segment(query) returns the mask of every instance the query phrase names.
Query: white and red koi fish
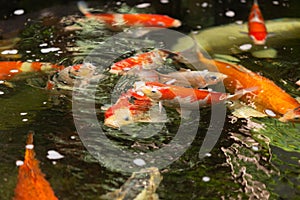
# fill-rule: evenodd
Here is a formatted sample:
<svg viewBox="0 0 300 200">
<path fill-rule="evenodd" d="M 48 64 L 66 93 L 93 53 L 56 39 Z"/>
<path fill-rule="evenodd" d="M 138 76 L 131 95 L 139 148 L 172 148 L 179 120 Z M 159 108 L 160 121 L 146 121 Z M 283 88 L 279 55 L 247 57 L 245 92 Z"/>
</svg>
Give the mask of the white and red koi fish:
<svg viewBox="0 0 300 200">
<path fill-rule="evenodd" d="M 162 65 L 165 60 L 169 57 L 170 53 L 166 51 L 157 49 L 155 50 L 144 53 L 138 54 L 132 57 L 130 57 L 115 63 L 111 66 L 111 68 L 109 72 L 115 74 L 122 75 L 126 73 L 130 70 L 137 67 L 138 69 L 136 70 L 145 69 L 154 69 L 158 67 L 156 66 Z"/>
<path fill-rule="evenodd" d="M 249 37 L 253 40 L 254 44 L 259 45 L 264 45 L 266 41 L 268 34 L 262 14 L 259 8 L 257 0 L 254 0 L 254 2 L 249 15 L 248 20 L 248 33 Z"/>
<path fill-rule="evenodd" d="M 34 147 L 33 142 L 33 134 L 31 131 L 28 136 L 24 161 L 17 161 L 17 165 L 19 166 L 18 181 L 15 189 L 15 193 L 14 200 L 32 200 L 36 199 L 43 200 L 58 200 L 54 192 L 49 183 L 45 178 L 45 176 L 39 167 L 39 161 L 35 157 Z"/>
<path fill-rule="evenodd" d="M 186 108 L 195 108 L 195 106 L 207 106 L 213 104 L 224 102 L 226 100 L 234 100 L 238 99 L 245 94 L 256 90 L 255 87 L 247 89 L 243 89 L 239 91 L 232 95 L 227 93 L 215 92 L 207 90 L 196 89 L 164 84 L 155 82 L 145 82 L 136 84 L 135 89 L 144 93 L 146 96 L 155 101 L 158 101 L 163 103 L 167 106 L 175 108 L 183 107 Z"/>
<path fill-rule="evenodd" d="M 224 80 L 227 76 L 223 74 L 216 72 L 211 72 L 207 70 L 199 71 L 191 71 L 189 70 L 173 72 L 167 74 L 163 74 L 158 72 L 154 70 L 142 70 L 141 72 L 137 74 L 140 77 L 142 81 L 159 82 L 164 83 L 170 85 L 174 85 L 186 87 L 200 88 L 204 88 L 210 85 L 213 85 Z"/>
<path fill-rule="evenodd" d="M 11 79 L 15 76 L 20 74 L 36 72 L 39 72 L 44 71 L 42 72 L 51 71 L 58 71 L 64 69 L 64 66 L 55 65 L 50 63 L 40 62 L 31 62 L 11 61 L 1 61 L 0 64 L 0 80 L 7 80 Z"/>
<path fill-rule="evenodd" d="M 181 26 L 181 22 L 178 20 L 165 15 L 153 14 L 125 14 L 109 13 L 97 14 L 93 14 L 88 11 L 88 8 L 85 2 L 81 1 L 77 3 L 79 9 L 86 17 L 98 19 L 102 21 L 107 25 L 113 28 L 132 27 L 138 26 L 149 27 L 165 27 L 163 28 L 177 27 Z"/>
<path fill-rule="evenodd" d="M 114 128 L 119 128 L 122 126 L 135 122 L 149 122 L 149 118 L 147 115 L 147 113 L 153 104 L 152 100 L 146 96 L 140 93 L 135 91 L 131 89 L 127 91 L 127 92 L 122 94 L 114 105 L 113 105 L 106 110 L 105 115 L 104 125 Z"/>
</svg>

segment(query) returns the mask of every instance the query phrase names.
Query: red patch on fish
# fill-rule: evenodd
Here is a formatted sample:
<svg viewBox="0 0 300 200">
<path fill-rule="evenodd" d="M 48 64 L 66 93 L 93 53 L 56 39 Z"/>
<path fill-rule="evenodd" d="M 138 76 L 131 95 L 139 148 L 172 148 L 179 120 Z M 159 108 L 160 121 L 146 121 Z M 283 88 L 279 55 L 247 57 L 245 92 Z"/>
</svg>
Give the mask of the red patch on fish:
<svg viewBox="0 0 300 200">
<path fill-rule="evenodd" d="M 248 33 L 250 37 L 256 45 L 264 45 L 266 41 L 268 33 L 267 31 L 263 17 L 259 7 L 257 1 L 255 0 L 251 9 L 248 19 Z"/>
</svg>

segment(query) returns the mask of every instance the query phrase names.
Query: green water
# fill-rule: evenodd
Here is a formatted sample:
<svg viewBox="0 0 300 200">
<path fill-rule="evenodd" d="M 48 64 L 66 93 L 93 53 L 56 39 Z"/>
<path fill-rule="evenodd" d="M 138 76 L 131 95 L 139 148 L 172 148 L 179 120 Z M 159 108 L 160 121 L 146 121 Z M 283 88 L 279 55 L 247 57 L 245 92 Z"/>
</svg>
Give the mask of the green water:
<svg viewBox="0 0 300 200">
<path fill-rule="evenodd" d="M 160 199 L 286 199 L 300 199 L 300 155 L 299 124 L 284 124 L 274 119 L 253 119 L 254 123 L 265 124 L 265 129 L 255 131 L 252 125 L 245 119 L 239 119 L 233 123 L 231 113 L 227 110 L 227 115 L 221 135 L 210 154 L 203 159 L 199 159 L 198 154 L 210 124 L 210 108 L 201 108 L 201 121 L 191 120 L 189 124 L 198 126 L 197 135 L 183 155 L 161 170 L 163 179 L 157 191 Z M 43 87 L 47 79 L 47 75 L 36 74 L 32 77 L 27 77 L 13 82 L 13 88 L 2 85 L 0 89 L 5 92 L 0 98 L 1 107 L 0 126 L 0 168 L 1 174 L 0 199 L 12 199 L 17 179 L 17 168 L 14 161 L 23 159 L 25 143 L 28 131 L 35 131 L 34 140 L 36 153 L 42 170 L 59 199 L 100 199 L 101 195 L 119 188 L 131 175 L 127 173 L 123 173 L 113 168 L 113 163 L 103 163 L 94 158 L 82 143 L 75 126 L 70 92 L 61 91 L 53 92 L 30 86 L 31 85 Z M 38 59 L 45 61 L 67 65 L 81 62 L 86 56 L 85 49 L 92 49 L 101 43 L 105 37 L 115 34 L 96 23 L 76 24 L 83 27 L 83 31 L 66 33 L 61 30 L 66 25 L 73 25 L 72 20 L 68 21 L 68 16 L 62 24 L 57 23 L 61 17 L 53 21 L 34 18 L 16 35 L 22 39 L 16 47 L 21 55 L 21 61 Z M 235 55 L 245 67 L 260 73 L 274 81 L 294 97 L 300 96 L 295 82 L 300 79 L 299 63 L 300 39 L 295 39 L 276 46 L 278 58 L 261 59 L 253 57 L 250 53 L 242 53 Z M 162 125 L 158 124 L 153 125 L 153 137 L 147 138 L 136 138 L 135 134 L 129 135 L 119 130 L 103 127 L 104 132 L 113 143 L 125 150 L 132 152 L 145 153 L 154 152 L 170 143 L 177 133 L 181 118 L 175 111 L 170 109 L 166 111 L 171 120 Z M 96 103 L 97 116 L 100 124 L 103 124 L 103 112 L 100 107 L 110 102 L 110 93 L 119 77 L 109 76 L 99 84 Z M 211 26 L 223 22 L 212 10 L 209 15 L 198 20 L 204 25 Z M 61 47 L 62 53 L 53 52 L 44 55 L 40 51 L 42 42 Z M 48 150 L 54 150 L 64 155 L 63 159 L 53 161 L 46 158 Z M 192 16 L 187 16 L 185 22 L 187 26 L 181 29 L 195 28 L 197 22 L 190 23 Z M 145 124 L 140 124 L 128 129 L 140 133 L 144 130 Z M 67 47 L 81 46 L 82 52 L 68 52 Z M 121 160 L 118 154 L 112 154 L 112 159 Z M 221 9 L 219 4 L 213 2 L 213 8 Z M 190 130 L 187 126 L 184 133 L 188 134 Z M 232 21 L 224 17 L 224 23 Z M 272 5 L 267 6 L 263 9 L 272 9 Z M 294 14 L 296 6 L 290 8 Z M 247 3 L 239 6 L 244 7 L 251 4 Z M 87 125 L 91 119 L 85 118 Z M 288 17 L 296 17 L 291 13 Z M 9 60 L 2 56 L 1 60 Z M 223 6 L 223 11 L 229 8 Z M 277 12 L 273 17 L 279 17 Z M 97 138 L 91 138 L 98 143 Z M 289 9 L 281 5 L 284 10 Z M 213 21 L 206 21 L 207 17 Z M 244 16 L 248 15 L 245 10 Z M 161 160 L 166 158 L 162 155 Z M 242 16 L 238 15 L 236 20 Z"/>
</svg>

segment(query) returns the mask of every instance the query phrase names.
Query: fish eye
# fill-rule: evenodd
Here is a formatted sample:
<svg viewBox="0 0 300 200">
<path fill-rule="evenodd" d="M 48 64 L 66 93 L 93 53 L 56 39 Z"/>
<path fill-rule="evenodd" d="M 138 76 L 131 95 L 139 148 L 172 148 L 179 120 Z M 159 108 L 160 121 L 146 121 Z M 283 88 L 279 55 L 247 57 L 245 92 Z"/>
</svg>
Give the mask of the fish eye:
<svg viewBox="0 0 300 200">
<path fill-rule="evenodd" d="M 214 76 L 209 77 L 213 80 L 215 80 L 219 77 L 213 75 Z"/>
<path fill-rule="evenodd" d="M 298 121 L 299 119 L 300 121 L 300 117 L 296 116 L 298 117 L 294 117 L 294 120 Z"/>
<path fill-rule="evenodd" d="M 158 91 L 154 90 L 151 90 L 152 93 L 156 93 Z"/>
<path fill-rule="evenodd" d="M 124 118 L 125 121 L 129 121 L 129 117 L 128 116 Z"/>
</svg>

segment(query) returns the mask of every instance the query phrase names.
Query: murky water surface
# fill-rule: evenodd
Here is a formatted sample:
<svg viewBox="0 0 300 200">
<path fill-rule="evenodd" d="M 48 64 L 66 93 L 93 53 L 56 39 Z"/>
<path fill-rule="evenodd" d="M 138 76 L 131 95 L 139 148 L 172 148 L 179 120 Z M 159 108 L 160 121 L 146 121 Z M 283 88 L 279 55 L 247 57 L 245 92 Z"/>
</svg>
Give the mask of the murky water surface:
<svg viewBox="0 0 300 200">
<path fill-rule="evenodd" d="M 197 128 L 196 136 L 185 152 L 178 158 L 156 157 L 155 163 L 169 158 L 171 164 L 161 169 L 163 179 L 157 191 L 160 199 L 300 199 L 300 151 L 299 124 L 283 123 L 271 118 L 237 119 L 228 110 L 222 132 L 213 149 L 200 160 L 199 151 L 211 122 L 211 109 L 202 107 L 200 121 L 194 120 L 185 122 L 182 132 L 188 136 L 195 124 Z M 96 144 L 103 144 L 102 138 L 98 138 L 94 130 L 79 135 L 74 122 L 74 117 L 78 117 L 72 108 L 72 93 L 63 89 L 56 91 L 47 91 L 43 89 L 48 78 L 47 74 L 38 73 L 20 77 L 0 86 L 1 113 L 0 118 L 0 168 L 1 174 L 0 199 L 12 199 L 17 181 L 17 173 L 16 160 L 22 160 L 24 155 L 24 147 L 28 131 L 34 131 L 35 149 L 41 168 L 59 199 L 100 199 L 100 196 L 118 188 L 129 178 L 130 173 L 123 173 L 114 167 L 116 163 L 121 164 L 123 159 L 119 154 L 110 153 L 110 162 L 100 162 L 101 155 L 95 158 L 80 139 L 89 138 L 90 143 L 95 145 L 101 153 L 104 148 Z M 70 2 L 66 5 L 60 5 L 59 1 L 54 5 L 43 5 L 31 7 L 29 1 L 23 1 L 18 4 L 5 5 L 10 8 L 4 11 L 0 22 L 1 38 L 1 60 L 39 61 L 57 63 L 67 66 L 82 62 L 91 50 L 104 44 L 104 39 L 115 34 L 102 25 L 95 21 L 84 20 L 76 6 L 76 2 Z M 113 143 L 124 151 L 139 154 L 142 159 L 147 153 L 157 151 L 171 143 L 178 131 L 181 121 L 180 115 L 172 109 L 167 109 L 166 112 L 170 120 L 164 123 L 148 124 L 143 123 L 121 130 L 114 129 L 103 126 L 104 114 L 100 107 L 116 100 L 116 96 L 111 96 L 111 91 L 119 91 L 123 86 L 118 77 L 107 74 L 105 78 L 98 83 L 94 108 L 100 125 L 104 133 Z M 166 13 L 183 21 L 183 27 L 177 30 L 187 35 L 190 30 L 202 29 L 240 20 L 246 21 L 252 1 L 212 1 L 184 1 L 155 3 L 145 10 L 151 12 Z M 277 58 L 258 58 L 247 52 L 232 54 L 242 65 L 271 79 L 295 98 L 300 96 L 296 81 L 300 80 L 300 37 L 276 45 Z M 261 2 L 261 7 L 266 19 L 289 17 L 299 17 L 300 5 L 297 1 L 279 1 Z M 100 10 L 117 10 L 121 3 L 113 2 L 108 3 L 88 2 Z M 49 150 L 54 150 L 65 156 L 57 161 L 46 158 Z M 87 127 L 90 123 L 89 110 L 81 110 L 80 118 Z M 120 48 L 111 50 L 127 56 L 133 54 Z M 122 7 L 123 11 L 131 11 L 136 6 L 130 2 L 128 7 Z M 95 56 L 96 62 L 101 63 L 103 58 Z M 84 103 L 89 102 L 89 98 L 80 100 Z M 6 50 L 16 50 L 8 53 L 2 53 Z M 263 125 L 264 129 L 256 130 Z M 117 82 L 119 88 L 114 88 Z M 175 152 L 181 146 L 174 148 Z"/>
</svg>

